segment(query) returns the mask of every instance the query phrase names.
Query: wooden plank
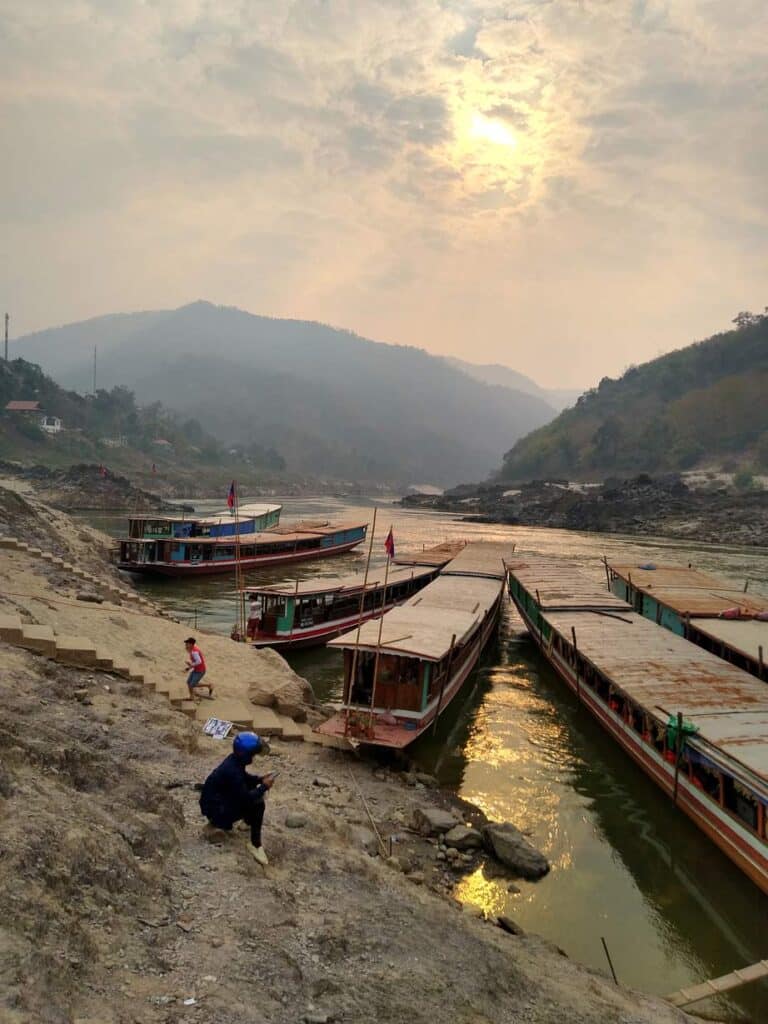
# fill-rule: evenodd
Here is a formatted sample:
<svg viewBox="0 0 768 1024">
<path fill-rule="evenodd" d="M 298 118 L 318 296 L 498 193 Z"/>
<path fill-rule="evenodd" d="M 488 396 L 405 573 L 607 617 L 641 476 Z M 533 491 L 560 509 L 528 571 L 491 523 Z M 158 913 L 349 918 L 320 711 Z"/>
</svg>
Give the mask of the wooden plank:
<svg viewBox="0 0 768 1024">
<path fill-rule="evenodd" d="M 722 976 L 705 981 L 697 985 L 679 990 L 665 997 L 673 1006 L 682 1008 L 705 999 L 716 996 L 768 976 L 768 960 L 762 960 L 756 963 Z"/>
</svg>

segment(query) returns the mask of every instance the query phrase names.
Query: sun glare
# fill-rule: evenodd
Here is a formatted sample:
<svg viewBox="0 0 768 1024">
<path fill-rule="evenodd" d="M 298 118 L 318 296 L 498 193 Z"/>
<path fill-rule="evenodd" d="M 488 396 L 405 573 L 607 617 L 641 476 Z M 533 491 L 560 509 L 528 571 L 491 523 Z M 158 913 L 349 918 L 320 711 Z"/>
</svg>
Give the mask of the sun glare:
<svg viewBox="0 0 768 1024">
<path fill-rule="evenodd" d="M 504 123 L 498 120 L 489 118 L 475 111 L 472 115 L 470 129 L 470 134 L 473 138 L 482 140 L 502 146 L 514 147 L 517 141 Z"/>
</svg>

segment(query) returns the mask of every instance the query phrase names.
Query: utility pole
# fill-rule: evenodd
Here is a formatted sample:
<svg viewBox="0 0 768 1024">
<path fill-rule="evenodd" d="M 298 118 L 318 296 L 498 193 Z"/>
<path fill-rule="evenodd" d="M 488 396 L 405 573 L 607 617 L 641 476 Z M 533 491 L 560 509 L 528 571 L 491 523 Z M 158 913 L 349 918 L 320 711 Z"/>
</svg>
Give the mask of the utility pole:
<svg viewBox="0 0 768 1024">
<path fill-rule="evenodd" d="M 4 353 L 6 364 L 8 361 L 8 346 L 9 324 L 9 315 L 6 311 L 5 316 L 5 336 Z"/>
<path fill-rule="evenodd" d="M 96 393 L 97 371 L 97 346 L 94 346 L 93 367 L 93 395 L 95 399 Z"/>
</svg>

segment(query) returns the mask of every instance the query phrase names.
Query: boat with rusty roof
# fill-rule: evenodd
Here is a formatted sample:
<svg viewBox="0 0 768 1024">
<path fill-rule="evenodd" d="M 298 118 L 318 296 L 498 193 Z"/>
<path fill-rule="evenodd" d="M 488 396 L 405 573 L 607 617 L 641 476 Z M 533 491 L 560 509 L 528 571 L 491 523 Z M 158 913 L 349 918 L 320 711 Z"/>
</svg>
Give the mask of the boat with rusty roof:
<svg viewBox="0 0 768 1024">
<path fill-rule="evenodd" d="M 556 672 L 605 729 L 674 802 L 755 884 L 768 893 L 768 687 L 750 674 L 638 614 L 631 604 L 565 560 L 532 557 L 515 561 L 509 569 L 509 592 L 532 637 Z"/>
<path fill-rule="evenodd" d="M 748 592 L 748 582 L 741 588 L 689 566 L 657 566 L 653 563 L 633 564 L 615 564 L 605 561 L 611 591 L 631 604 L 636 612 L 761 679 L 768 677 L 765 661 L 768 654 L 768 599 L 758 594 Z"/>
<path fill-rule="evenodd" d="M 468 544 L 447 564 L 438 577 L 415 596 L 374 621 L 369 621 L 330 642 L 329 647 L 344 652 L 344 683 L 342 707 L 339 712 L 316 729 L 321 734 L 345 738 L 358 744 L 403 749 L 423 734 L 451 704 L 471 674 L 485 646 L 497 626 L 504 591 L 505 569 L 504 559 L 512 556 L 511 546 L 484 542 Z"/>
</svg>

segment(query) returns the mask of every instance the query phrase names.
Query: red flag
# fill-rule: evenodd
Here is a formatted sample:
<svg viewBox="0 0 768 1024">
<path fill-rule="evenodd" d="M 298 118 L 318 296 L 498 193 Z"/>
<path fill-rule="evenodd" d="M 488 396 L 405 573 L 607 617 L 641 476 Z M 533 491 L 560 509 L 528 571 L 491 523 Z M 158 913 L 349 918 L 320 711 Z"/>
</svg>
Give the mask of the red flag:
<svg viewBox="0 0 768 1024">
<path fill-rule="evenodd" d="M 230 510 L 234 509 L 236 498 L 235 481 L 233 480 L 230 487 L 227 499 L 227 505 Z"/>
<path fill-rule="evenodd" d="M 395 546 L 392 527 L 390 529 L 385 540 L 385 549 L 389 559 L 394 559 L 395 555 Z"/>
<path fill-rule="evenodd" d="M 103 464 L 99 466 L 99 473 L 102 477 L 106 477 L 107 473 L 107 469 L 106 468 Z"/>
</svg>

